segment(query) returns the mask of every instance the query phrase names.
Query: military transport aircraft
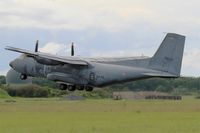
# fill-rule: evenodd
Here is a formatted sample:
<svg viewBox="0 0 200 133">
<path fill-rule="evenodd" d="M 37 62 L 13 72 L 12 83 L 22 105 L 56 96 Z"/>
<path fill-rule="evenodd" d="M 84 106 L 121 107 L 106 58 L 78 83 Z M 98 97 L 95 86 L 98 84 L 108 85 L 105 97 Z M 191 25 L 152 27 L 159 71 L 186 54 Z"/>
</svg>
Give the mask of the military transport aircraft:
<svg viewBox="0 0 200 133">
<path fill-rule="evenodd" d="M 72 45 L 72 56 L 64 57 L 43 53 L 38 51 L 38 40 L 34 52 L 27 50 L 11 47 L 6 47 L 6 50 L 22 53 L 20 57 L 11 62 L 10 61 L 10 66 L 15 70 L 21 74 L 20 78 L 23 80 L 27 79 L 27 76 L 34 77 L 40 77 L 57 82 L 62 90 L 66 90 L 73 91 L 77 89 L 80 90 L 92 91 L 94 87 L 102 87 L 108 85 L 138 80 L 155 77 L 168 78 L 176 78 L 180 76 L 182 61 L 183 54 L 185 42 L 185 36 L 180 35 L 173 33 L 168 33 L 157 51 L 153 57 L 141 57 L 107 58 L 82 58 L 74 56 L 74 49 Z"/>
</svg>

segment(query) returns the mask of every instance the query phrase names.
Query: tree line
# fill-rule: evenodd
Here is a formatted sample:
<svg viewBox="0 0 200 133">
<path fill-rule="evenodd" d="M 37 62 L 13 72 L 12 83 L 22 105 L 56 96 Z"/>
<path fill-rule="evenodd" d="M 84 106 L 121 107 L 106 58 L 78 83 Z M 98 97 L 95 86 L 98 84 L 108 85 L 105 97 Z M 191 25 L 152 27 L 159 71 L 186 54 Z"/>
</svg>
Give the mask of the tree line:
<svg viewBox="0 0 200 133">
<path fill-rule="evenodd" d="M 169 78 L 171 79 L 163 78 L 153 78 L 144 80 L 134 81 L 129 83 L 117 85 L 112 86 L 110 87 L 114 90 L 122 90 L 139 91 L 155 91 L 172 93 L 181 94 L 198 93 L 200 92 L 200 78 L 190 77 L 182 77 L 180 78 Z"/>
<path fill-rule="evenodd" d="M 131 82 L 127 83 L 114 85 L 103 88 L 102 90 L 105 90 L 102 92 L 101 90 L 101 96 L 103 92 L 108 92 L 105 94 L 108 95 L 107 93 L 111 93 L 110 94 L 114 91 L 155 91 L 171 93 L 176 94 L 181 94 L 186 95 L 184 94 L 200 93 L 200 78 L 192 77 L 183 77 L 174 79 L 172 78 L 168 79 L 158 78 L 154 78 L 136 81 Z M 41 87 L 47 87 L 54 90 L 58 87 L 56 83 L 48 80 L 44 79 L 33 78 L 33 84 L 35 84 Z M 6 80 L 5 76 L 0 76 L 0 85 L 6 84 Z M 55 91 L 57 92 L 55 93 L 61 93 L 59 92 Z"/>
</svg>

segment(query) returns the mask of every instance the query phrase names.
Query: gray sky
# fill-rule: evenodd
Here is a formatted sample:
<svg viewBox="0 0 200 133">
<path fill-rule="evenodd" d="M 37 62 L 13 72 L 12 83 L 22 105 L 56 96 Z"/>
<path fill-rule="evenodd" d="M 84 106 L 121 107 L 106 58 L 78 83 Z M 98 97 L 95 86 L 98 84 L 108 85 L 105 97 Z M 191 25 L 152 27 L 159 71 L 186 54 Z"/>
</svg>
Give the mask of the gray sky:
<svg viewBox="0 0 200 133">
<path fill-rule="evenodd" d="M 67 0 L 1 0 L 0 3 L 0 56 L 1 54 L 0 74 L 5 74 L 8 69 L 8 62 L 18 56 L 19 54 L 8 52 L 3 49 L 7 45 L 29 49 L 34 49 L 35 42 L 38 38 L 40 41 L 40 50 L 54 54 L 66 55 L 70 55 L 69 50 L 70 42 L 74 41 L 76 45 L 76 55 L 85 56 L 132 56 L 143 55 L 152 56 L 157 49 L 165 35 L 165 32 L 173 32 L 182 34 L 187 36 L 186 46 L 184 55 L 182 75 L 187 76 L 200 76 L 200 20 L 200 2 L 197 0 L 184 1 L 180 0 L 120 0 Z"/>
</svg>

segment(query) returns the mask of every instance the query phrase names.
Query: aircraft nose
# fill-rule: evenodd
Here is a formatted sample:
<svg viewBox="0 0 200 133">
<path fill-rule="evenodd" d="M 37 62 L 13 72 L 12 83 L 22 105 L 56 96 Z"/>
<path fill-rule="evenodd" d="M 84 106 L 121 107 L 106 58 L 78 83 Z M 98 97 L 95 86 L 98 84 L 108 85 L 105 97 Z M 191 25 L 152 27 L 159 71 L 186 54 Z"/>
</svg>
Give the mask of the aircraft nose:
<svg viewBox="0 0 200 133">
<path fill-rule="evenodd" d="M 15 63 L 15 59 L 13 62 L 12 60 L 9 64 L 9 66 L 13 68 Z"/>
<path fill-rule="evenodd" d="M 23 67 L 23 62 L 21 60 L 17 59 L 14 60 L 9 63 L 10 67 L 11 67 L 15 70 L 19 72 L 21 72 L 21 71 Z"/>
</svg>

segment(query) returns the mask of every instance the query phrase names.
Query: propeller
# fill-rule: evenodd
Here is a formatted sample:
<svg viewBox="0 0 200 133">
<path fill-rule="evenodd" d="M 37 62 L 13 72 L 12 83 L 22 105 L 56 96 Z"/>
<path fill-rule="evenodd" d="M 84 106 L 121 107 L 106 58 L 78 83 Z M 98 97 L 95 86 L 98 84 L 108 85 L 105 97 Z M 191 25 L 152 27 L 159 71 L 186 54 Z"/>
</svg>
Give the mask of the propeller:
<svg viewBox="0 0 200 133">
<path fill-rule="evenodd" d="M 71 56 L 74 56 L 74 43 L 72 41 L 71 50 Z"/>
<path fill-rule="evenodd" d="M 38 48 L 39 42 L 37 39 L 35 47 L 35 52 L 38 52 Z"/>
</svg>

